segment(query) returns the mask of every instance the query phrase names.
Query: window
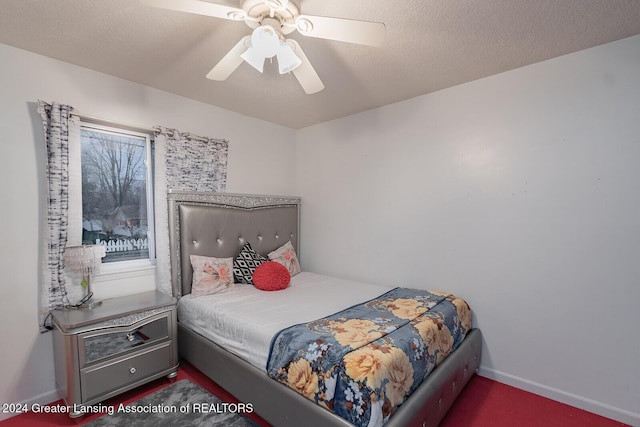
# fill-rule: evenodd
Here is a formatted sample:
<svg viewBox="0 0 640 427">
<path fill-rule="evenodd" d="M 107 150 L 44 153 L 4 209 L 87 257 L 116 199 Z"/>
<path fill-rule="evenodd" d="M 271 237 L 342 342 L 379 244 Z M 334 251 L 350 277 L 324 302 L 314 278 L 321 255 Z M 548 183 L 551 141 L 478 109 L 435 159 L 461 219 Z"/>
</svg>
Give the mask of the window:
<svg viewBox="0 0 640 427">
<path fill-rule="evenodd" d="M 149 134 L 136 132 L 83 122 L 81 129 L 82 222 L 82 244 L 103 244 L 106 249 L 105 263 L 155 258 L 153 207 L 151 169 L 152 148 Z"/>
</svg>

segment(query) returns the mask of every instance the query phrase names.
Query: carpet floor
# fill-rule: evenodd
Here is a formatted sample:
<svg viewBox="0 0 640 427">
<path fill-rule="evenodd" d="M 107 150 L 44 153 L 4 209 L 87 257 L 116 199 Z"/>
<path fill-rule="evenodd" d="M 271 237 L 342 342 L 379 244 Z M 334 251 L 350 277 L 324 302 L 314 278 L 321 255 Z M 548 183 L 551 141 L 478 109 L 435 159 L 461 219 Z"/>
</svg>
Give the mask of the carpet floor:
<svg viewBox="0 0 640 427">
<path fill-rule="evenodd" d="M 441 423 L 439 427 L 460 427 L 464 426 L 483 427 L 623 427 L 627 425 L 544 397 L 476 375 L 474 375 L 453 405 Z"/>
<path fill-rule="evenodd" d="M 478 376 L 474 375 L 442 422 L 440 427 L 624 427 L 624 424 L 503 384 Z M 239 403 L 232 396 L 191 365 L 182 362 L 177 379 L 172 382 L 163 378 L 101 403 L 105 405 L 129 404 L 187 378 L 225 402 Z M 0 422 L 0 427 L 82 426 L 95 420 L 103 414 L 86 415 L 77 419 L 70 419 L 67 414 L 39 414 L 28 412 Z M 249 413 L 245 416 L 261 427 L 271 426 L 254 413 Z M 56 401 L 52 405 L 63 405 L 62 401 Z M 185 402 L 194 401 L 190 396 Z M 128 423 L 123 425 L 137 425 Z"/>
<path fill-rule="evenodd" d="M 181 362 L 178 372 L 178 376 L 173 380 L 161 378 L 100 403 L 106 407 L 117 407 L 121 404 L 128 405 L 154 393 L 186 379 L 198 385 L 224 402 L 233 403 L 239 403 L 234 397 L 188 363 Z M 73 419 L 65 413 L 43 413 L 27 412 L 0 422 L 0 427 L 41 427 L 64 426 L 84 426 L 104 415 L 104 412 L 96 414 L 87 414 L 81 417 Z M 245 417 L 251 420 L 257 425 L 263 427 L 271 427 L 268 423 L 254 413 L 245 413 Z M 64 405 L 62 399 L 50 404 L 51 408 Z M 137 424 L 120 424 L 128 426 L 137 427 Z M 184 402 L 194 402 L 190 398 Z"/>
</svg>

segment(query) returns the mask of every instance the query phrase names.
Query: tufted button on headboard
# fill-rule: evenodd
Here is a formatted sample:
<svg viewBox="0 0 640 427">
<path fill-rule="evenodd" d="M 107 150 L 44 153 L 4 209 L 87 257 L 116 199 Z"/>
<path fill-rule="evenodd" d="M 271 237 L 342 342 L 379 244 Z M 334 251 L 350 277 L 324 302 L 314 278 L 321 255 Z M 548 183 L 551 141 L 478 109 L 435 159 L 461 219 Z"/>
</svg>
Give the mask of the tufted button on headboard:
<svg viewBox="0 0 640 427">
<path fill-rule="evenodd" d="M 171 270 L 173 294 L 177 297 L 190 293 L 192 277 L 190 254 L 221 258 L 236 257 L 246 243 L 250 243 L 254 250 L 264 256 L 290 241 L 299 254 L 299 217 L 300 199 L 296 197 L 250 195 L 224 193 L 171 192 L 168 196 L 169 206 L 169 226 L 171 253 Z"/>
</svg>

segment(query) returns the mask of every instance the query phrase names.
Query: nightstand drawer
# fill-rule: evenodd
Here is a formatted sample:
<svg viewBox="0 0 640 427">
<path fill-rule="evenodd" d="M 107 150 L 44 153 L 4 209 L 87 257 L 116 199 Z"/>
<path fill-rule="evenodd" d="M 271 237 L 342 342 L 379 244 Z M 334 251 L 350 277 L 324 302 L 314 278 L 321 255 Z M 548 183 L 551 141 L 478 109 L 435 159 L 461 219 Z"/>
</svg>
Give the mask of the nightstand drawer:
<svg viewBox="0 0 640 427">
<path fill-rule="evenodd" d="M 112 357 L 146 347 L 149 347 L 158 342 L 165 340 L 169 338 L 170 320 L 168 312 L 161 315 L 149 318 L 135 324 L 128 328 L 127 327 L 103 329 L 82 334 L 79 336 L 80 354 L 80 363 L 81 367 Z"/>
<path fill-rule="evenodd" d="M 88 401 L 115 390 L 144 379 L 158 372 L 171 368 L 172 352 L 172 341 L 167 341 L 142 352 L 133 354 L 129 357 L 115 362 L 95 365 L 81 370 L 82 396 L 82 401 Z"/>
</svg>

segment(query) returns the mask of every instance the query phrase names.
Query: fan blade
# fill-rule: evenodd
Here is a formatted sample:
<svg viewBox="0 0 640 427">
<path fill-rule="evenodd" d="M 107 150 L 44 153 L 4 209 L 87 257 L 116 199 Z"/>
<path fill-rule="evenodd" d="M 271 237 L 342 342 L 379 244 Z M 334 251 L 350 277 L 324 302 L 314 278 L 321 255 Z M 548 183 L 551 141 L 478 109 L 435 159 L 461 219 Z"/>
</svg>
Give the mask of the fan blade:
<svg viewBox="0 0 640 427">
<path fill-rule="evenodd" d="M 345 19 L 340 18 L 300 15 L 296 20 L 296 25 L 299 32 L 305 36 L 320 38 L 365 45 L 377 47 L 381 46 L 384 42 L 385 36 L 385 26 L 383 23 Z"/>
<path fill-rule="evenodd" d="M 324 89 L 324 85 L 315 70 L 297 42 L 292 39 L 287 39 L 287 42 L 291 43 L 294 47 L 294 53 L 299 57 L 302 62 L 299 66 L 292 71 L 302 87 L 307 94 L 314 94 Z"/>
<path fill-rule="evenodd" d="M 218 18 L 240 21 L 245 19 L 247 15 L 243 9 L 236 8 L 198 0 L 140 0 L 143 4 L 154 7 L 203 15 Z"/>
<path fill-rule="evenodd" d="M 248 48 L 250 36 L 245 36 L 226 54 L 206 76 L 207 79 L 219 81 L 225 80 L 242 64 L 243 60 L 241 56 Z"/>
</svg>

